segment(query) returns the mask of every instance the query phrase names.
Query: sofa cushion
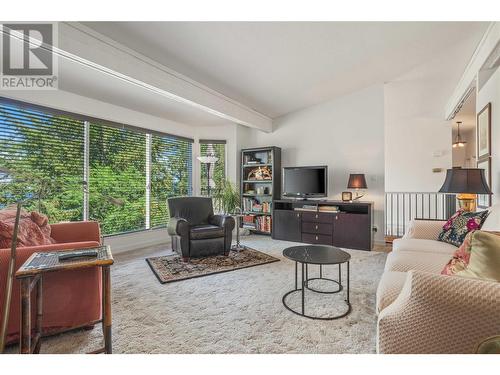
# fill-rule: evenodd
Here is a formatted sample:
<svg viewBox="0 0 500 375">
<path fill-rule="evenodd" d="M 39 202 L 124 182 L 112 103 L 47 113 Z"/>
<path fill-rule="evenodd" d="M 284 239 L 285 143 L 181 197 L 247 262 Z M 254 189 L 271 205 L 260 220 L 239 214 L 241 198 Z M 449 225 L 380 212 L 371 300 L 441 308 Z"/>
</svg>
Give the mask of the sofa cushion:
<svg viewBox="0 0 500 375">
<path fill-rule="evenodd" d="M 480 229 L 483 223 L 488 215 L 489 211 L 473 212 L 467 212 L 459 209 L 443 226 L 443 230 L 437 240 L 452 244 L 458 247 L 462 244 L 468 232 L 475 230 Z"/>
<path fill-rule="evenodd" d="M 444 267 L 450 259 L 450 254 L 428 253 L 424 253 L 409 251 L 401 251 L 399 252 L 391 252 L 387 257 L 385 267 L 385 271 L 393 271 L 406 272 L 410 270 L 417 270 L 436 274 L 440 274 Z"/>
<path fill-rule="evenodd" d="M 395 239 L 393 242 L 393 252 L 408 251 L 416 252 L 433 253 L 446 254 L 450 256 L 457 250 L 457 247 L 453 245 L 435 240 L 424 239 L 408 238 L 403 238 L 401 239 Z"/>
<path fill-rule="evenodd" d="M 198 225 L 200 226 L 195 226 L 190 229 L 190 237 L 192 240 L 203 239 L 210 239 L 215 238 L 224 237 L 224 228 L 219 226 L 211 225 Z"/>
<path fill-rule="evenodd" d="M 387 271 L 382 276 L 380 281 L 378 285 L 376 296 L 376 310 L 377 314 L 388 306 L 397 298 L 401 291 L 406 280 L 407 272 Z"/>
<path fill-rule="evenodd" d="M 454 268 L 456 276 L 475 278 L 500 282 L 500 238 L 498 234 L 484 231 L 474 231 L 470 236 L 470 244 L 465 241 L 463 243 L 469 246 L 464 246 L 463 255 L 465 267 L 461 269 L 457 267 Z"/>
<path fill-rule="evenodd" d="M 29 212 L 21 210 L 17 240 L 17 246 L 36 246 L 53 244 L 57 242 L 50 237 L 51 230 L 46 216 L 36 212 Z M 12 241 L 16 216 L 16 209 L 7 208 L 7 209 L 0 210 L 0 248 L 10 248 Z"/>
</svg>

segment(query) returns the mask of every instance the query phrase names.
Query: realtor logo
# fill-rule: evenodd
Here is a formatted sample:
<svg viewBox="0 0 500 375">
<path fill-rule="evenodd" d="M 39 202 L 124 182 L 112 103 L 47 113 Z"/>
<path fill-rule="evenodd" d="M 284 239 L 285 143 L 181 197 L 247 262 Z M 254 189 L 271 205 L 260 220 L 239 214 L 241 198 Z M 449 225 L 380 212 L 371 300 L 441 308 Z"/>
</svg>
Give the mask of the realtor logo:
<svg viewBox="0 0 500 375">
<path fill-rule="evenodd" d="M 55 33 L 56 25 L 51 23 L 5 23 L 0 25 L 2 33 L 1 43 L 1 66 L 0 89 L 27 90 L 38 90 L 57 89 L 57 76 L 55 75 L 57 68 L 57 60 L 56 56 L 53 52 L 54 44 L 57 39 Z"/>
</svg>

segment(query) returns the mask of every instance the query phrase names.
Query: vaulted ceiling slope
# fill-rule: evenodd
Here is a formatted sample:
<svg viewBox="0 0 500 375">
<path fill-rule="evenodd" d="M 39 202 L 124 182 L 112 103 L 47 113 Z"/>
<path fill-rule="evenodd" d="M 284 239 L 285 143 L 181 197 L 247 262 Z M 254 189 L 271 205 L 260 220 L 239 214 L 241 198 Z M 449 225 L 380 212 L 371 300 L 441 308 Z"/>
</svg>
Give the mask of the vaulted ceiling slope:
<svg viewBox="0 0 500 375">
<path fill-rule="evenodd" d="M 90 22 L 85 25 L 140 53 L 268 116 L 274 118 L 374 84 L 386 82 L 422 63 L 452 44 L 465 39 L 471 39 L 471 51 L 463 51 L 470 57 L 489 24 L 483 22 L 215 22 Z"/>
</svg>

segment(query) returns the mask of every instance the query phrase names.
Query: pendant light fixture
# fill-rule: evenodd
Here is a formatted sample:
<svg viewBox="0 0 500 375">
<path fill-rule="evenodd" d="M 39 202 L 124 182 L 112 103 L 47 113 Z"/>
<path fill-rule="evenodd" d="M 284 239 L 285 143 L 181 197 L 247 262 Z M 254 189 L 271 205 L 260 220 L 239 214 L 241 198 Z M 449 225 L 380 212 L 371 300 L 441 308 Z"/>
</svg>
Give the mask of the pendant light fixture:
<svg viewBox="0 0 500 375">
<path fill-rule="evenodd" d="M 457 135 L 455 138 L 455 140 L 452 145 L 453 148 L 460 147 L 465 147 L 465 146 L 467 142 L 464 140 L 462 140 L 460 133 L 460 126 L 462 123 L 463 122 L 459 121 L 457 123 Z"/>
</svg>

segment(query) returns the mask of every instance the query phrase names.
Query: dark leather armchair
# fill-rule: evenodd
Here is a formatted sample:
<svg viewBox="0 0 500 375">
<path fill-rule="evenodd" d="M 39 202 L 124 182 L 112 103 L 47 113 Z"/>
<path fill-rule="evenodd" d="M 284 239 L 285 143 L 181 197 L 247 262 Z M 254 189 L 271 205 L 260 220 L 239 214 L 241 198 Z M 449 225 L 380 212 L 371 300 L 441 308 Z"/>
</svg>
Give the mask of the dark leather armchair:
<svg viewBox="0 0 500 375">
<path fill-rule="evenodd" d="M 235 221 L 231 216 L 219 215 L 214 215 L 213 210 L 212 199 L 203 197 L 180 197 L 168 199 L 168 204 L 170 215 L 170 220 L 168 226 L 168 232 L 172 240 L 172 249 L 182 256 L 183 260 L 187 260 L 191 257 L 199 257 L 222 254 L 228 255 L 230 251 L 232 238 L 232 231 L 235 226 Z"/>
</svg>

